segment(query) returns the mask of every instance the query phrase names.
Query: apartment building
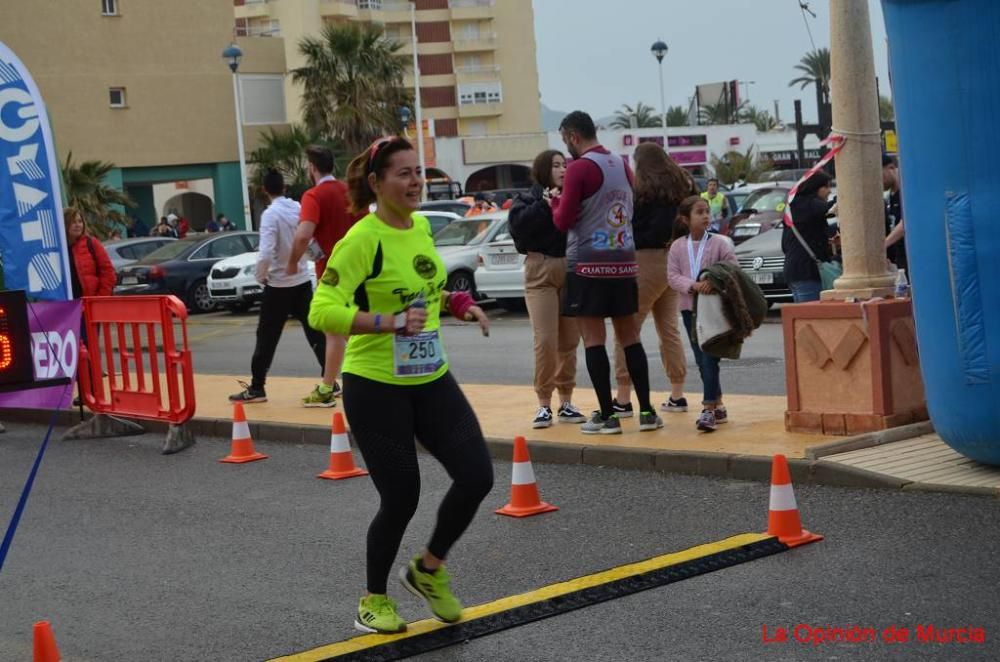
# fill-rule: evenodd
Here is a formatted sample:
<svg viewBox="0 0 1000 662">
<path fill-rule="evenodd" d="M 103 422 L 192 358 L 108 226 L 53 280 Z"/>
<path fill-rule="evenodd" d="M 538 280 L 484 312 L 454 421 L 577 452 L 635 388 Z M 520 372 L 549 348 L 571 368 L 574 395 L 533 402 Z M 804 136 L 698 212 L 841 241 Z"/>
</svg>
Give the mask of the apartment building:
<svg viewBox="0 0 1000 662">
<path fill-rule="evenodd" d="M 233 38 L 232 11 L 227 3 L 198 0 L 172 0 L 168 3 L 127 0 L 75 0 L 71 2 L 38 2 L 34 0 L 1 0 L 0 40 L 13 50 L 35 78 L 48 110 L 61 163 L 71 151 L 75 162 L 96 160 L 114 163 L 108 182 L 129 194 L 139 207 L 129 211 L 149 226 L 173 208 L 199 228 L 215 213 L 224 213 L 241 226 L 249 221 L 244 220 L 232 74 L 220 54 Z M 269 128 L 287 126 L 280 93 L 285 71 L 284 51 L 279 41 L 239 39 L 244 55 L 240 68 L 244 131 L 247 151 L 256 148 L 259 134 Z"/>
<path fill-rule="evenodd" d="M 495 136 L 542 133 L 532 0 L 415 0 L 417 47 L 423 115 L 435 137 Z M 355 22 L 380 24 L 388 36 L 404 44 L 400 54 L 412 57 L 411 2 L 404 0 L 234 0 L 237 35 L 281 38 L 289 71 L 305 63 L 297 48 L 302 37 L 318 35 L 324 25 Z M 287 78 L 285 82 L 287 114 L 292 121 L 300 116 L 299 90 Z M 404 83 L 412 89 L 414 82 L 410 74 Z"/>
</svg>

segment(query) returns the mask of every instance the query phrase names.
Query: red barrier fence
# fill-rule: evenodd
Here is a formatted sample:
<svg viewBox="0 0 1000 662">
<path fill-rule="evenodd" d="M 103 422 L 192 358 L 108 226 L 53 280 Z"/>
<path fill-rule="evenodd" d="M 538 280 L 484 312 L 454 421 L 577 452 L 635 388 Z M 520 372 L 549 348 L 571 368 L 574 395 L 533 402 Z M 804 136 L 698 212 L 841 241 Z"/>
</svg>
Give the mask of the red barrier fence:
<svg viewBox="0 0 1000 662">
<path fill-rule="evenodd" d="M 81 347 L 79 376 L 84 404 L 96 413 L 181 424 L 195 415 L 194 375 L 186 328 L 187 308 L 176 296 L 138 296 L 84 297 L 83 304 L 86 344 Z M 176 334 L 175 323 L 181 334 Z"/>
</svg>

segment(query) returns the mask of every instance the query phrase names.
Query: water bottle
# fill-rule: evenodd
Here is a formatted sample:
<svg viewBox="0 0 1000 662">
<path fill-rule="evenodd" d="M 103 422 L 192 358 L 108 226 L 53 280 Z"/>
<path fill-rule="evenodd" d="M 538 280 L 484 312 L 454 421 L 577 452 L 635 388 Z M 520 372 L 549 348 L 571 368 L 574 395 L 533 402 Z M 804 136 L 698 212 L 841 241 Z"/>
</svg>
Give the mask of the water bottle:
<svg viewBox="0 0 1000 662">
<path fill-rule="evenodd" d="M 426 301 L 421 291 L 421 293 L 409 304 L 408 308 L 426 309 Z M 401 335 L 408 335 L 405 325 L 397 333 Z"/>
<path fill-rule="evenodd" d="M 902 298 L 908 296 L 909 290 L 909 284 L 906 276 L 905 269 L 898 269 L 896 274 L 894 294 L 896 298 Z"/>
</svg>

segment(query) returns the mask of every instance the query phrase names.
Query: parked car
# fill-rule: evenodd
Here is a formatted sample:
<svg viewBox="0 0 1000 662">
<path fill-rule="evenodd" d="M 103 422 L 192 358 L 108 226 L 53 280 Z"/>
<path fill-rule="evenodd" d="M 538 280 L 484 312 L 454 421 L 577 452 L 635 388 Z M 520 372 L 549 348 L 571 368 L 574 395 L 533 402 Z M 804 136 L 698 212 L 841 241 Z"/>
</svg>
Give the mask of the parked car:
<svg viewBox="0 0 1000 662">
<path fill-rule="evenodd" d="M 749 197 L 750 193 L 749 191 L 743 191 L 735 190 L 733 191 L 724 191 L 723 194 L 725 195 L 730 218 L 740 213 L 744 202 Z"/>
<path fill-rule="evenodd" d="M 119 274 L 118 283 L 113 293 L 117 295 L 146 294 L 172 294 L 182 299 L 193 312 L 209 312 L 216 306 L 209 294 L 207 279 L 213 266 L 222 259 L 257 250 L 259 236 L 257 232 L 236 231 L 226 233 L 198 234 L 170 242 L 131 265 L 124 267 Z"/>
<path fill-rule="evenodd" d="M 751 238 L 768 231 L 780 225 L 791 186 L 781 186 L 766 186 L 758 188 L 751 193 L 744 201 L 740 212 L 734 215 L 729 224 L 727 233 L 737 246 Z"/>
<path fill-rule="evenodd" d="M 792 302 L 792 296 L 789 286 L 785 281 L 783 272 L 784 262 L 784 254 L 781 247 L 782 233 L 780 223 L 772 231 L 768 231 L 748 239 L 735 248 L 735 252 L 739 265 L 761 288 L 770 304 Z M 828 220 L 830 237 L 834 236 L 838 228 L 838 219 L 832 215 Z"/>
<path fill-rule="evenodd" d="M 453 200 L 434 200 L 423 202 L 420 206 L 420 211 L 444 211 L 454 213 L 463 218 L 472 206 L 471 202 L 467 202 L 462 200 Z"/>
<path fill-rule="evenodd" d="M 102 243 L 117 273 L 123 267 L 133 263 L 169 242 L 176 241 L 171 237 L 136 237 Z"/>
<path fill-rule="evenodd" d="M 792 169 L 776 170 L 765 173 L 762 178 L 766 181 L 771 182 L 791 182 L 793 183 L 799 181 L 809 170 L 809 168 L 800 168 L 796 169 Z"/>
<path fill-rule="evenodd" d="M 524 285 L 524 255 L 518 253 L 511 238 L 500 241 L 494 241 L 484 245 L 479 253 L 477 269 L 474 274 L 476 290 L 483 296 L 494 299 L 503 308 L 518 310 L 524 307 L 525 290 Z"/>
<path fill-rule="evenodd" d="M 518 194 L 530 192 L 530 188 L 511 188 L 509 189 L 499 189 L 483 191 L 486 195 L 491 196 L 492 201 L 498 208 L 509 199 L 515 198 Z"/>
<path fill-rule="evenodd" d="M 438 251 L 445 264 L 448 273 L 447 290 L 452 291 L 467 291 L 475 295 L 476 291 L 474 276 L 480 247 L 488 242 L 510 238 L 507 229 L 507 211 L 483 214 L 471 218 L 454 221 L 443 228 L 434 235 L 434 241 Z"/>
<path fill-rule="evenodd" d="M 462 218 L 462 216 L 453 212 L 437 210 L 420 210 L 419 213 L 427 218 L 430 223 L 432 234 L 435 234 L 446 225 L 454 221 Z"/>
<path fill-rule="evenodd" d="M 207 279 L 207 284 L 210 298 L 218 306 L 226 306 L 235 312 L 247 310 L 262 299 L 263 287 L 256 279 L 256 266 L 259 253 L 254 251 L 221 260 L 213 266 Z M 317 287 L 314 262 L 308 261 L 308 269 L 313 288 Z"/>
<path fill-rule="evenodd" d="M 782 231 L 774 231 L 751 237 L 736 247 L 735 252 L 739 265 L 762 290 L 769 304 L 791 302 L 792 294 L 784 278 L 783 270 L 784 264 L 784 254 L 781 247 Z"/>
</svg>

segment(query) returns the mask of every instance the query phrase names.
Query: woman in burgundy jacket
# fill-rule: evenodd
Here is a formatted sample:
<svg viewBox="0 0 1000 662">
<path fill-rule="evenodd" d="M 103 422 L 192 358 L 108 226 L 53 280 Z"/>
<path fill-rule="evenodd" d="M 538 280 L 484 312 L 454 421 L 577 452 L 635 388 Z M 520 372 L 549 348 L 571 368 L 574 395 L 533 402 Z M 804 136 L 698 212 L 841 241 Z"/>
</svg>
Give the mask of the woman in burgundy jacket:
<svg viewBox="0 0 1000 662">
<path fill-rule="evenodd" d="M 66 232 L 70 255 L 70 268 L 74 299 L 86 296 L 111 296 L 117 279 L 114 267 L 103 245 L 96 239 L 87 234 L 85 220 L 81 211 L 73 207 L 64 208 Z"/>
</svg>

